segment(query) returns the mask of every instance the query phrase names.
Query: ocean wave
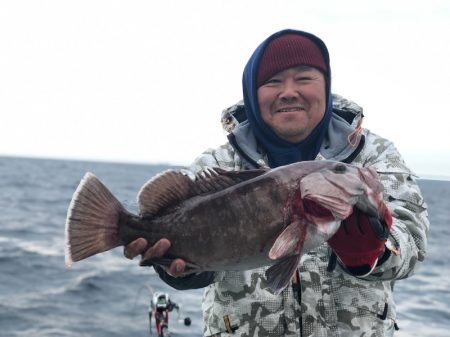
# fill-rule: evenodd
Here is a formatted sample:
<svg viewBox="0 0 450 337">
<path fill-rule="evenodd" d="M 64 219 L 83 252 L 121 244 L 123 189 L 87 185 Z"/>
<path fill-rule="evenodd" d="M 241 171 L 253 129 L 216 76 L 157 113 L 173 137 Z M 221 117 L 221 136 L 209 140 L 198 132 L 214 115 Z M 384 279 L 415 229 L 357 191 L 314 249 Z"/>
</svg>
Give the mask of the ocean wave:
<svg viewBox="0 0 450 337">
<path fill-rule="evenodd" d="M 431 321 L 429 321 L 424 324 L 425 319 L 421 319 L 417 320 L 413 320 L 406 322 L 400 323 L 400 330 L 395 332 L 395 337 L 421 337 L 425 336 L 440 337 L 448 337 L 449 335 L 448 329 L 444 328 L 441 326 L 437 326 Z"/>
<path fill-rule="evenodd" d="M 140 268 L 136 268 L 139 263 L 139 259 L 129 260 L 123 257 L 123 247 L 119 247 L 112 250 L 93 256 L 81 261 L 75 262 L 71 268 L 75 270 L 79 268 L 85 270 L 96 270 L 104 272 L 124 272 L 136 274 L 140 274 L 145 271 L 145 273 L 154 273 L 153 268 L 144 267 Z"/>
<path fill-rule="evenodd" d="M 66 291 L 69 292 L 86 292 L 94 291 L 102 289 L 99 284 L 104 277 L 103 273 L 95 272 L 91 272 L 77 277 L 67 286 Z"/>
<path fill-rule="evenodd" d="M 45 241 L 27 240 L 13 238 L 11 241 L 16 247 L 24 252 L 35 254 L 46 257 L 55 256 L 64 256 L 64 244 L 56 240 Z"/>
<path fill-rule="evenodd" d="M 15 334 L 11 335 L 11 337 L 48 337 L 90 337 L 93 335 L 80 333 L 76 331 L 69 331 L 63 328 L 44 328 L 38 327 L 36 328 L 30 328 L 24 331 L 18 332 Z"/>
</svg>

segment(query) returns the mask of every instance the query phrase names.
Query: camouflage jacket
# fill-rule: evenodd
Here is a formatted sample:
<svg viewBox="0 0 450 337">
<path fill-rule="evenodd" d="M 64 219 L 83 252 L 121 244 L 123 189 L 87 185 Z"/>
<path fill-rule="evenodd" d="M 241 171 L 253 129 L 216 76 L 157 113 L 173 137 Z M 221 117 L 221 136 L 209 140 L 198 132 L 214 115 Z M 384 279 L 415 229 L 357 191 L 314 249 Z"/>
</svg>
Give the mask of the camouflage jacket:
<svg viewBox="0 0 450 337">
<path fill-rule="evenodd" d="M 388 258 L 375 268 L 369 276 L 357 278 L 349 274 L 332 256 L 332 251 L 326 243 L 302 257 L 298 269 L 298 282 L 287 288 L 279 295 L 274 295 L 261 286 L 266 267 L 242 272 L 217 272 L 214 276 L 214 282 L 205 288 L 203 302 L 204 336 L 391 336 L 394 331 L 396 312 L 392 294 L 395 281 L 412 275 L 425 256 L 428 226 L 426 205 L 413 175 L 391 142 L 359 127 L 362 116 L 362 109 L 354 103 L 333 94 L 333 116 L 327 137 L 316 160 L 330 159 L 350 162 L 357 166 L 375 168 L 385 189 L 384 198 L 394 219 L 392 230 L 387 245 L 393 253 L 387 254 Z M 229 133 L 230 142 L 216 149 L 207 150 L 195 161 L 189 170 L 196 172 L 205 167 L 219 167 L 229 170 L 242 170 L 266 165 L 266 158 L 257 145 L 251 132 L 246 124 L 244 107 L 241 102 L 223 112 L 222 117 L 223 126 Z"/>
</svg>

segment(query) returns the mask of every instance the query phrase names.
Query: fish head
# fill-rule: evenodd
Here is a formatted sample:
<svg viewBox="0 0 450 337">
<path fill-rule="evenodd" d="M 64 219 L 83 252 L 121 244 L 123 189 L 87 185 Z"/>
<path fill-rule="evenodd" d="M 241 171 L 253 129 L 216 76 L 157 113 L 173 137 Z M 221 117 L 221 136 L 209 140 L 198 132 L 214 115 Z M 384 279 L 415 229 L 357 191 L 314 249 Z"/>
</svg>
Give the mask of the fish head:
<svg viewBox="0 0 450 337">
<path fill-rule="evenodd" d="M 351 165 L 338 162 L 329 161 L 321 168 L 302 177 L 300 181 L 300 192 L 304 201 L 309 200 L 322 207 L 330 211 L 336 218 L 341 220 L 347 218 L 352 212 L 355 205 L 364 212 L 374 216 L 383 217 L 382 200 L 382 194 L 383 188 L 374 169 L 370 168 L 361 168 Z"/>
</svg>

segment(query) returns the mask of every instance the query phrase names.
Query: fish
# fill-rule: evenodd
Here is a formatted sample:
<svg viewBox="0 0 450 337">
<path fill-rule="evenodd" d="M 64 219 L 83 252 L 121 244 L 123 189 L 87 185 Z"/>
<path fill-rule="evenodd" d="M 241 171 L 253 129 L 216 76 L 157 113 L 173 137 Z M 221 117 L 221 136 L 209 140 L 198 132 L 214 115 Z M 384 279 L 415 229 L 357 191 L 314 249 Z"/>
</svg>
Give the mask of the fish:
<svg viewBox="0 0 450 337">
<path fill-rule="evenodd" d="M 142 186 L 137 197 L 139 214 L 130 213 L 93 173 L 87 172 L 81 180 L 69 205 L 66 222 L 66 246 L 65 261 L 67 266 L 97 254 L 125 245 L 142 236 L 152 245 L 163 237 L 171 241 L 171 246 L 164 256 L 142 260 L 140 264 L 167 266 L 177 257 L 186 260 L 185 274 L 207 271 L 246 270 L 266 266 L 266 287 L 274 293 L 280 293 L 289 283 L 302 255 L 326 242 L 338 229 L 342 220 L 351 214 L 354 206 L 371 215 L 378 215 L 382 198 L 382 186 L 378 180 L 376 171 L 371 168 L 362 168 L 340 162 L 328 160 L 299 162 L 271 169 L 259 169 L 243 171 L 229 171 L 218 168 L 207 168 L 196 174 L 183 169 L 170 169 L 157 174 Z"/>
</svg>

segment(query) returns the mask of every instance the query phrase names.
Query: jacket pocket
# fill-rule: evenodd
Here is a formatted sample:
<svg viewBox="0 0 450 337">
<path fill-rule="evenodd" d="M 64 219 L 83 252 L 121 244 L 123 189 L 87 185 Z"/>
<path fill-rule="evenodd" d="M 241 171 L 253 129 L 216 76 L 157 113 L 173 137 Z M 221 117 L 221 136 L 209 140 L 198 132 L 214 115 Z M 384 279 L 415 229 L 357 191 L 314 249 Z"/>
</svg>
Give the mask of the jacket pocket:
<svg viewBox="0 0 450 337">
<path fill-rule="evenodd" d="M 390 336 L 394 332 L 395 314 L 395 305 L 392 299 L 392 293 L 387 282 L 373 282 L 362 280 L 346 274 L 338 267 L 335 272 L 336 276 L 332 278 L 332 291 L 331 295 L 334 308 L 330 313 L 329 322 L 332 325 L 336 324 L 337 330 L 341 333 L 340 336 L 354 336 L 356 331 L 365 332 L 372 336 Z"/>
</svg>

